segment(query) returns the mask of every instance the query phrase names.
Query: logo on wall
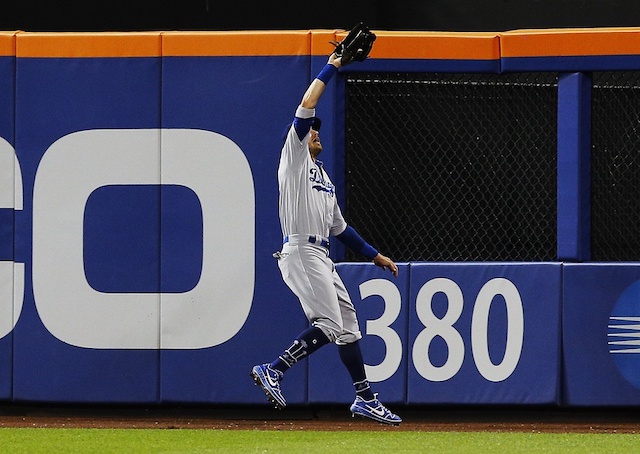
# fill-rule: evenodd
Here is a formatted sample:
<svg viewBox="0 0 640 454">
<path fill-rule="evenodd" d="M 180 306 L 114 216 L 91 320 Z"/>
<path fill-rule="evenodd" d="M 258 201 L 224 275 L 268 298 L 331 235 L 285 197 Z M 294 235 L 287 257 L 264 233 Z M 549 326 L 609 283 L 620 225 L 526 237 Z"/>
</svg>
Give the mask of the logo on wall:
<svg viewBox="0 0 640 454">
<path fill-rule="evenodd" d="M 14 261 L 13 250 L 1 244 L 0 264 L 0 339 L 14 330 L 25 301 L 34 304 L 41 322 L 53 336 L 70 345 L 90 349 L 203 349 L 220 345 L 234 337 L 243 327 L 251 309 L 255 284 L 254 261 L 254 242 L 248 241 L 239 249 L 228 237 L 255 238 L 255 220 L 253 175 L 244 152 L 231 139 L 211 131 L 191 129 L 94 129 L 73 132 L 58 139 L 43 153 L 34 178 L 32 207 L 23 206 L 21 163 L 13 146 L 0 137 L 0 209 L 32 213 L 32 255 L 30 268 L 22 262 Z M 13 233 L 14 222 L 12 213 L 1 222 Z M 226 271 L 221 272 L 217 265 L 219 256 L 228 257 Z M 32 287 L 33 293 L 25 292 L 25 282 Z"/>
<path fill-rule="evenodd" d="M 625 289 L 614 306 L 609 318 L 608 331 L 607 335 L 608 339 L 609 351 L 619 371 L 627 381 L 635 387 L 640 389 L 640 280 Z"/>
</svg>

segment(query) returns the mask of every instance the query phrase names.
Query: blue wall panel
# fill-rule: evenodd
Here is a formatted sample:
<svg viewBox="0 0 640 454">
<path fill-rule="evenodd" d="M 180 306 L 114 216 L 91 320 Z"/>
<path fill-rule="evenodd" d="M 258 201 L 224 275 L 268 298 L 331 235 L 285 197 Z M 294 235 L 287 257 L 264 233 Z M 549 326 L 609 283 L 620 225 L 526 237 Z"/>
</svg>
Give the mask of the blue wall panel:
<svg viewBox="0 0 640 454">
<path fill-rule="evenodd" d="M 583 73 L 560 75 L 558 83 L 558 139 L 557 200 L 557 256 L 558 260 L 577 261 L 586 261 L 590 259 L 590 203 L 591 193 L 590 189 L 591 129 L 591 78 Z"/>
<path fill-rule="evenodd" d="M 640 349 L 637 335 L 640 327 L 640 264 L 568 264 L 564 266 L 563 291 L 563 341 L 565 404 L 573 406 L 621 406 L 640 405 Z"/>
<path fill-rule="evenodd" d="M 500 72 L 501 60 L 497 59 L 475 60 L 437 59 L 387 59 L 377 58 L 367 60 L 356 67 L 352 66 L 348 67 L 348 71 L 355 71 L 408 72 L 477 72 L 496 73 Z"/>
<path fill-rule="evenodd" d="M 283 282 L 273 253 L 282 247 L 278 211 L 277 171 L 284 127 L 290 122 L 309 82 L 310 57 L 166 57 L 163 61 L 162 127 L 166 129 L 187 128 L 213 132 L 226 140 L 220 146 L 236 146 L 235 153 L 243 156 L 250 170 L 250 182 L 244 183 L 227 165 L 207 164 L 208 184 L 217 184 L 220 178 L 232 177 L 221 189 L 231 191 L 226 197 L 222 192 L 218 195 L 219 213 L 227 209 L 233 210 L 222 223 L 235 222 L 235 217 L 242 208 L 255 206 L 245 224 L 255 225 L 255 232 L 242 233 L 245 226 L 241 223 L 236 230 L 227 233 L 213 232 L 222 243 L 215 251 L 215 272 L 236 288 L 250 286 L 250 310 L 238 332 L 229 341 L 203 349 L 164 349 L 161 353 L 161 400 L 167 402 L 267 403 L 264 393 L 255 386 L 249 376 L 252 365 L 274 360 L 308 324 L 297 300 Z M 287 401 L 292 404 L 306 403 L 307 367 L 301 364 L 288 373 L 283 388 Z M 212 291 L 206 304 L 216 304 L 216 297 L 222 307 L 218 317 L 222 322 L 240 309 L 241 297 L 228 292 L 222 295 Z M 185 143 L 181 160 L 189 159 L 189 143 Z M 232 201 L 241 191 L 249 191 L 242 201 Z M 213 146 L 210 152 L 217 156 L 222 152 Z M 251 257 L 244 261 L 242 254 L 251 250 Z M 172 276 L 167 271 L 163 276 L 163 282 Z M 216 330 L 213 325 L 202 330 Z"/>
<path fill-rule="evenodd" d="M 411 360 L 408 373 L 407 403 L 456 404 L 550 404 L 559 402 L 559 374 L 560 292 L 561 264 L 425 264 L 413 263 L 410 268 L 411 310 L 409 324 L 409 344 Z"/>
<path fill-rule="evenodd" d="M 15 330 L 15 400 L 24 401 L 57 402 L 157 402 L 159 397 L 159 350 L 134 347 L 145 343 L 158 346 L 160 337 L 142 333 L 142 325 L 157 331 L 159 312 L 159 298 L 123 288 L 117 281 L 110 288 L 95 289 L 77 283 L 85 280 L 83 260 L 92 263 L 95 243 L 83 244 L 83 230 L 92 223 L 84 223 L 83 197 L 89 198 L 91 191 L 105 185 L 132 184 L 143 172 L 148 180 L 159 182 L 159 140 L 145 140 L 159 135 L 138 128 L 158 128 L 160 119 L 160 58 L 22 58 L 17 61 L 16 145 L 23 172 L 25 193 L 24 215 L 18 219 L 16 229 L 16 259 L 28 262 L 23 315 Z M 157 288 L 159 280 L 159 265 L 156 254 L 147 247 L 134 253 L 114 255 L 115 261 L 104 264 L 99 274 L 99 284 L 109 283 L 109 272 L 117 272 L 119 266 L 131 267 L 129 260 L 141 260 L 151 268 L 145 272 Z M 136 241 L 136 235 L 109 237 L 114 231 L 107 216 L 104 223 L 94 222 L 91 232 L 95 241 Z M 143 217 L 130 222 L 131 231 L 149 231 Z M 144 299 L 148 314 L 128 318 L 128 311 L 139 311 L 138 298 Z M 89 216 L 105 208 L 98 196 L 96 204 L 89 204 Z M 123 329 L 126 336 L 139 340 L 140 344 L 123 345 Z M 83 308 L 93 315 L 83 316 L 71 307 Z M 129 327 L 111 319 L 115 311 Z M 67 266 L 71 252 L 79 259 Z M 71 227 L 78 227 L 77 234 L 69 237 Z M 76 286 L 84 290 L 75 297 Z M 110 172 L 123 178 L 108 178 Z M 53 274 L 69 278 L 52 278 Z M 49 241 L 61 237 L 64 241 Z"/>
<path fill-rule="evenodd" d="M 503 72 L 511 72 L 544 71 L 575 72 L 580 71 L 589 72 L 594 71 L 623 70 L 636 70 L 640 65 L 640 56 L 636 55 L 604 55 L 592 56 L 587 55 L 583 56 L 523 57 L 504 57 L 501 59 Z"/>
<path fill-rule="evenodd" d="M 13 110 L 15 102 L 15 56 L 0 57 L 0 167 L 0 222 L 0 260 L 2 268 L 0 272 L 0 316 L 2 320 L 0 331 L 0 400 L 10 399 L 12 395 L 13 353 L 13 333 L 12 326 L 15 312 L 20 307 L 14 308 L 13 287 L 14 281 L 11 262 L 14 262 L 14 222 L 15 216 L 14 205 L 14 185 L 15 173 L 20 171 L 15 168 L 14 135 L 14 117 Z M 21 300 L 22 296 L 16 295 Z"/>
</svg>

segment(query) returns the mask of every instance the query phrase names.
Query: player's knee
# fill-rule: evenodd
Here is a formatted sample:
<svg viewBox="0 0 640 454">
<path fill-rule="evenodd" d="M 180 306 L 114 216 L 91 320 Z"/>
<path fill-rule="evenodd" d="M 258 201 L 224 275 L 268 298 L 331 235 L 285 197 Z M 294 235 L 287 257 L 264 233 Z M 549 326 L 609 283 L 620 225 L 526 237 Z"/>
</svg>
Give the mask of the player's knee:
<svg viewBox="0 0 640 454">
<path fill-rule="evenodd" d="M 336 338 L 335 343 L 338 345 L 344 345 L 356 342 L 362 338 L 362 335 L 360 331 L 356 331 L 358 332 L 346 332 L 341 334 Z"/>
<path fill-rule="evenodd" d="M 336 342 L 336 341 L 342 332 L 342 326 L 330 320 L 326 319 L 318 319 L 313 322 L 313 325 L 321 329 L 330 341 L 332 343 Z"/>
</svg>

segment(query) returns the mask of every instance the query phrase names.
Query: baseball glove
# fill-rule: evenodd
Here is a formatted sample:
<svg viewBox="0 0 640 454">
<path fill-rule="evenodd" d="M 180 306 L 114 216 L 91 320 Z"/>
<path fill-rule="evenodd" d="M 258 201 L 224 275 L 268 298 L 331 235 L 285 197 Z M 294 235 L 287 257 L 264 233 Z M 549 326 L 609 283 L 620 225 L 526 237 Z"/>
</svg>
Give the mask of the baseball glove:
<svg viewBox="0 0 640 454">
<path fill-rule="evenodd" d="M 376 39 L 376 35 L 369 30 L 370 29 L 361 22 L 350 30 L 346 37 L 340 42 L 330 42 L 336 47 L 334 51 L 337 57 L 341 57 L 341 65 L 345 66 L 355 61 L 364 61 L 368 56 Z"/>
</svg>

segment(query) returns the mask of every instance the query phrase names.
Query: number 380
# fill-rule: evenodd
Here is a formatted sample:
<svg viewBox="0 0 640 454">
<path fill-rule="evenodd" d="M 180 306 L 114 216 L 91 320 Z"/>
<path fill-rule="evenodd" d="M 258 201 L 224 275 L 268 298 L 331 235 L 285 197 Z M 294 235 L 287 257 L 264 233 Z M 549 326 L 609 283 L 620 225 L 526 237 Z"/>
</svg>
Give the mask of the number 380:
<svg viewBox="0 0 640 454">
<path fill-rule="evenodd" d="M 499 382 L 508 378 L 516 368 L 521 355 L 524 333 L 524 318 L 522 301 L 519 292 L 512 282 L 504 278 L 494 278 L 485 283 L 476 297 L 472 315 L 470 340 L 474 363 L 479 373 L 488 381 Z M 453 378 L 461 368 L 464 360 L 465 351 L 463 337 L 454 326 L 462 314 L 464 303 L 462 291 L 454 281 L 446 278 L 436 278 L 425 283 L 417 294 L 415 302 L 415 312 L 423 327 L 416 337 L 412 349 L 412 361 L 417 372 L 426 380 L 440 382 Z M 359 287 L 360 295 L 363 300 L 371 296 L 381 296 L 386 306 L 380 318 L 366 321 L 366 334 L 380 337 L 385 343 L 386 353 L 382 362 L 377 365 L 366 365 L 367 373 L 371 381 L 383 381 L 391 377 L 399 368 L 402 358 L 402 339 L 390 325 L 399 317 L 401 309 L 401 295 L 394 283 L 384 279 L 374 279 L 362 283 Z M 495 365 L 490 358 L 488 336 L 490 308 L 497 294 L 503 297 L 507 315 L 507 334 L 503 358 Z M 444 364 L 438 366 L 433 364 L 429 355 L 429 348 L 435 337 L 439 337 L 445 342 L 448 349 L 448 356 Z M 446 313 L 440 318 L 434 314 L 432 304 L 435 294 L 443 293 L 447 302 Z"/>
</svg>

